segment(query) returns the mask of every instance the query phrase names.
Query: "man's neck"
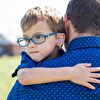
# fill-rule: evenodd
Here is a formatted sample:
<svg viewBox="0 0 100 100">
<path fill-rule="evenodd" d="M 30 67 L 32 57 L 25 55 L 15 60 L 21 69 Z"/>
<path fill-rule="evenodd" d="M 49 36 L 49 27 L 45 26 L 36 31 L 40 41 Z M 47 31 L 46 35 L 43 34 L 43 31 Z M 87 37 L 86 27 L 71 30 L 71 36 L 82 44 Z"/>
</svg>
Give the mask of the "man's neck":
<svg viewBox="0 0 100 100">
<path fill-rule="evenodd" d="M 74 33 L 70 33 L 69 36 L 69 43 L 74 39 L 78 37 L 87 36 L 95 36 L 93 34 L 87 33 L 82 33 L 72 32 Z"/>
</svg>

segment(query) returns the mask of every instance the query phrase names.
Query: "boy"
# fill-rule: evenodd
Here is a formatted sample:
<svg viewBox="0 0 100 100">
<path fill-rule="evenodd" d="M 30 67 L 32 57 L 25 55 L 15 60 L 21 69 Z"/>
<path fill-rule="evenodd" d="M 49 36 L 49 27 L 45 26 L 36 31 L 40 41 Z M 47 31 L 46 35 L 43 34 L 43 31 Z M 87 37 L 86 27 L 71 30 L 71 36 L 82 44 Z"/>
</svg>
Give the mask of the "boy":
<svg viewBox="0 0 100 100">
<path fill-rule="evenodd" d="M 22 98 L 28 100 L 26 99 L 38 100 L 36 99 L 41 100 L 39 99 L 45 100 L 42 98 L 38 98 L 40 97 L 34 94 L 38 92 L 42 89 L 45 89 L 46 85 L 48 87 L 49 84 L 45 85 L 40 83 L 46 83 L 53 82 L 50 84 L 55 84 L 55 82 L 59 80 L 59 81 L 72 80 L 72 79 L 77 78 L 78 82 L 75 82 L 82 85 L 84 85 L 79 82 L 78 78 L 79 77 L 81 77 L 78 71 L 83 67 L 86 69 L 89 69 L 84 67 L 90 67 L 90 64 L 81 64 L 77 65 L 74 67 L 67 67 L 61 68 L 58 64 L 58 68 L 54 70 L 52 69 L 54 67 L 50 66 L 48 66 L 52 68 L 48 68 L 46 69 L 42 67 L 43 68 L 37 68 L 35 67 L 39 67 L 39 63 L 43 62 L 45 59 L 48 60 L 52 58 L 59 57 L 64 54 L 64 52 L 61 48 L 59 51 L 58 47 L 60 47 L 64 44 L 65 38 L 64 30 L 63 25 L 63 20 L 56 15 L 55 10 L 49 8 L 45 8 L 45 10 L 40 9 L 42 8 L 37 7 L 32 9 L 31 9 L 26 13 L 21 22 L 21 25 L 23 33 L 24 33 L 23 38 L 19 38 L 17 42 L 18 42 L 20 46 L 25 47 L 27 53 L 23 52 L 22 53 L 22 59 L 21 64 L 17 69 L 13 76 L 18 76 L 18 80 L 17 80 L 8 97 L 8 100 L 17 100 L 15 99 L 21 100 Z M 94 87 L 88 83 L 88 87 L 92 89 L 94 89 Z M 82 70 L 85 72 L 91 73 L 87 70 Z M 53 70 L 51 74 L 49 71 L 51 70 Z M 55 75 L 56 77 L 56 78 L 54 77 Z M 74 77 L 77 76 L 79 76 L 78 77 Z M 33 70 L 35 71 L 30 71 Z M 58 76 L 60 75 L 61 77 Z M 34 84 L 36 85 L 31 85 Z M 34 79 L 33 77 L 34 75 Z"/>
</svg>

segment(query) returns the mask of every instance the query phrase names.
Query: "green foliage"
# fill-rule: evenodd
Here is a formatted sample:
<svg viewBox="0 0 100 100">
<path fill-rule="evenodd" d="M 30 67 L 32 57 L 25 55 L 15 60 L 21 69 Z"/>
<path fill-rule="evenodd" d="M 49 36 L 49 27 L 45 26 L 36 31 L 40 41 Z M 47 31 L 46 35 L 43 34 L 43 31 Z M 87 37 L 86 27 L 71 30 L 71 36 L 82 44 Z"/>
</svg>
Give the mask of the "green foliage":
<svg viewBox="0 0 100 100">
<path fill-rule="evenodd" d="M 12 87 L 15 82 L 16 78 L 12 78 L 11 75 L 14 71 L 15 69 L 18 65 L 20 61 L 20 57 L 18 56 L 14 57 L 10 57 L 4 56 L 5 57 L 1 57 L 0 60 L 0 100 L 6 100 L 8 94 Z"/>
</svg>

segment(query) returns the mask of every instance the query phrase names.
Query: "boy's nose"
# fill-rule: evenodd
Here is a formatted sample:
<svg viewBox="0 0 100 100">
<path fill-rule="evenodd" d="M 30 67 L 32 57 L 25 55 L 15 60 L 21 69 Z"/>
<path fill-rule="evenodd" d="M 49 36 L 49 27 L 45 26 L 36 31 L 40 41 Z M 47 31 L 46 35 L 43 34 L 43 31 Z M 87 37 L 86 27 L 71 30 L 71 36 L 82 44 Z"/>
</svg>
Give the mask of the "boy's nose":
<svg viewBox="0 0 100 100">
<path fill-rule="evenodd" d="M 33 48 L 34 47 L 35 49 L 36 45 L 36 44 L 31 41 L 30 42 L 28 46 Z"/>
</svg>

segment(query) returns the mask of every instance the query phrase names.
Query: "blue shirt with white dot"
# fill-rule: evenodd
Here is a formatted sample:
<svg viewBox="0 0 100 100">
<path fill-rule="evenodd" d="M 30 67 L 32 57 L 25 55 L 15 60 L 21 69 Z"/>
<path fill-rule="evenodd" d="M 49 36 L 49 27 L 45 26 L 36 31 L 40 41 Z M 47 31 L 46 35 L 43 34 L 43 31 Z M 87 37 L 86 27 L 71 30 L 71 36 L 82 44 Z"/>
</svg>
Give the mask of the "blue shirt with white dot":
<svg viewBox="0 0 100 100">
<path fill-rule="evenodd" d="M 78 85 L 69 81 L 54 82 L 42 84 L 38 84 L 25 86 L 20 84 L 18 80 L 17 80 L 15 84 L 9 94 L 7 100 L 100 100 L 100 84 L 91 84 L 93 85 L 97 88 L 94 90 L 89 89 L 83 86 Z M 45 60 L 40 63 L 34 63 L 24 51 L 22 54 L 23 57 L 21 63 L 18 67 L 13 76 L 16 76 L 17 71 L 22 68 L 26 68 L 25 66 L 29 66 L 28 68 L 32 68 L 37 66 L 38 67 L 43 67 L 41 66 L 53 68 L 54 67 L 58 67 L 73 66 L 79 63 L 92 63 L 92 66 L 95 67 L 100 66 L 100 37 L 92 36 L 89 36 L 85 37 L 79 37 L 71 41 L 71 43 L 69 44 L 67 52 L 62 55 L 61 57 L 55 58 L 51 60 Z"/>
</svg>

